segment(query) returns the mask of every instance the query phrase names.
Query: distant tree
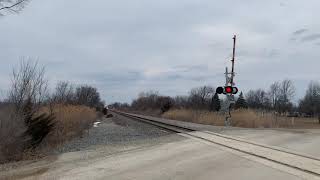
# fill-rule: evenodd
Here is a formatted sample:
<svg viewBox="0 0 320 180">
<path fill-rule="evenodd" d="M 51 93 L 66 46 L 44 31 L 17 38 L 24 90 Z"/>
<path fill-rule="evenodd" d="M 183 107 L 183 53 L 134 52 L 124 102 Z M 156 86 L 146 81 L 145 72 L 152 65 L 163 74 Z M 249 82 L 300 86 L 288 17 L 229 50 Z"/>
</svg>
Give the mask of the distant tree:
<svg viewBox="0 0 320 180">
<path fill-rule="evenodd" d="M 154 110 L 160 110 L 162 114 L 163 113 L 167 111 L 173 107 L 174 105 L 174 99 L 168 96 L 162 96 L 157 93 L 159 92 L 154 91 L 150 91 L 148 92 L 144 92 L 139 94 L 139 97 L 132 102 L 131 107 L 132 109 L 139 110 L 149 110 L 147 109 Z"/>
<path fill-rule="evenodd" d="M 159 97 L 160 96 L 158 92 L 154 91 L 150 91 L 146 92 L 140 92 L 138 98 L 133 101 L 131 105 L 132 108 L 136 110 L 156 109 L 160 108 L 159 107 L 157 103 L 157 100 Z"/>
<path fill-rule="evenodd" d="M 209 110 L 210 108 L 210 111 L 219 111 L 221 108 L 221 102 L 217 93 L 215 93 L 211 100 L 210 106 Z"/>
<path fill-rule="evenodd" d="M 271 105 L 271 108 L 275 110 L 277 106 L 278 101 L 279 103 L 280 93 L 280 83 L 278 82 L 274 82 L 274 83 L 270 85 L 272 86 L 270 86 L 268 94 L 271 102 L 270 101 Z"/>
<path fill-rule="evenodd" d="M 164 113 L 168 111 L 173 107 L 174 103 L 172 98 L 167 96 L 161 96 L 157 98 L 157 107 L 160 107 L 161 113 Z"/>
<path fill-rule="evenodd" d="M 117 102 L 110 104 L 107 106 L 111 109 L 122 110 L 126 110 L 130 108 L 130 105 L 128 103 L 124 103 Z"/>
<path fill-rule="evenodd" d="M 241 92 L 238 99 L 237 100 L 235 104 L 235 109 L 237 109 L 244 108 L 244 109 L 248 108 L 247 103 L 244 97 L 242 92 Z"/>
<path fill-rule="evenodd" d="M 283 80 L 280 85 L 278 101 L 276 106 L 276 110 L 279 112 L 287 112 L 291 110 L 293 106 L 292 102 L 291 101 L 293 98 L 295 92 L 295 88 L 292 81 L 287 79 L 285 80 Z"/>
<path fill-rule="evenodd" d="M 308 87 L 308 88 L 304 97 L 299 103 L 299 108 L 301 112 L 307 113 L 313 115 L 313 116 L 320 115 L 320 84 L 317 82 L 311 82 Z"/>
<path fill-rule="evenodd" d="M 53 97 L 54 102 L 57 103 L 66 104 L 70 104 L 74 103 L 75 93 L 74 87 L 68 82 L 66 81 L 61 81 L 57 83 L 54 94 L 52 95 Z"/>
<path fill-rule="evenodd" d="M 189 100 L 188 96 L 176 96 L 173 101 L 174 101 L 174 104 L 175 108 L 189 108 Z"/>
<path fill-rule="evenodd" d="M 270 106 L 270 102 L 269 98 L 267 94 L 264 90 L 260 89 L 256 90 L 251 90 L 246 94 L 246 98 L 248 107 L 256 109 L 266 109 Z"/>
<path fill-rule="evenodd" d="M 87 85 L 83 85 L 78 87 L 77 86 L 75 93 L 75 100 L 76 104 L 89 106 L 90 107 L 96 107 L 101 105 L 101 102 L 100 95 L 96 88 Z"/>
<path fill-rule="evenodd" d="M 204 109 L 208 107 L 210 100 L 210 98 L 214 92 L 214 88 L 210 86 L 201 86 L 203 87 L 199 87 L 191 89 L 189 97 L 189 100 L 192 107 L 198 109 Z"/>
</svg>

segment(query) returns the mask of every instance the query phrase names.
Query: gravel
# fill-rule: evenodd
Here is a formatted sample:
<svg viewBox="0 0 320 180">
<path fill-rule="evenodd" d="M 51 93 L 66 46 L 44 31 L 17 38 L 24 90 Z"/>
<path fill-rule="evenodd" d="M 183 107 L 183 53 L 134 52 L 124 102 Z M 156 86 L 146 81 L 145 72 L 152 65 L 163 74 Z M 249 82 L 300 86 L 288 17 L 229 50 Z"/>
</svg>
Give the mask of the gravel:
<svg viewBox="0 0 320 180">
<path fill-rule="evenodd" d="M 97 149 L 102 147 L 111 151 L 110 153 L 123 150 L 124 149 L 130 149 L 139 147 L 171 142 L 185 139 L 185 138 L 174 133 L 159 128 L 151 125 L 136 121 L 120 115 L 114 114 L 113 118 L 104 118 L 97 121 L 101 123 L 95 123 L 96 125 L 91 128 L 83 137 L 76 138 L 55 149 L 52 153 L 55 154 L 78 151 Z"/>
</svg>

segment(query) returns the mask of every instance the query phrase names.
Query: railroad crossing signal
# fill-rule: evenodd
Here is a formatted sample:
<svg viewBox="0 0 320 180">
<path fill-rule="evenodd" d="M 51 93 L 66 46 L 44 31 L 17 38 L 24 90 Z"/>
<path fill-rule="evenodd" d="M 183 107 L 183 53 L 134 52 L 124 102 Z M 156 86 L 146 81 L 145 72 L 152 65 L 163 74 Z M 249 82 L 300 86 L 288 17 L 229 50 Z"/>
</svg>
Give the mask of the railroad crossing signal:
<svg viewBox="0 0 320 180">
<path fill-rule="evenodd" d="M 223 94 L 228 95 L 226 94 L 230 95 L 233 94 L 237 94 L 238 90 L 238 88 L 236 87 L 230 86 L 220 87 L 222 86 L 218 87 L 217 86 L 216 93 L 219 94 Z"/>
<path fill-rule="evenodd" d="M 224 87 L 219 87 L 216 89 L 216 93 L 220 94 L 224 94 L 228 96 L 233 96 L 235 94 L 237 94 L 239 88 L 235 87 L 234 78 L 235 74 L 234 70 L 235 52 L 236 39 L 236 35 L 234 35 L 233 40 L 233 50 L 231 62 L 232 62 L 232 67 L 231 72 L 229 72 L 227 66 L 225 70 L 225 74 L 226 82 Z M 235 99 L 232 97 L 230 98 L 228 97 L 228 99 Z M 233 103 L 233 102 L 234 101 L 230 102 Z"/>
<path fill-rule="evenodd" d="M 239 88 L 235 87 L 234 77 L 235 75 L 234 69 L 235 53 L 236 39 L 236 35 L 234 35 L 233 40 L 233 47 L 232 60 L 231 58 L 232 65 L 231 72 L 229 72 L 227 66 L 226 68 L 225 75 L 226 81 L 225 86 L 221 86 L 216 89 L 216 93 L 218 94 L 222 94 L 226 95 L 226 103 L 228 111 L 229 111 L 228 116 L 226 116 L 225 123 L 226 126 L 230 126 L 231 124 L 231 112 L 230 112 L 232 107 L 235 102 L 234 98 L 234 94 L 237 94 Z"/>
</svg>

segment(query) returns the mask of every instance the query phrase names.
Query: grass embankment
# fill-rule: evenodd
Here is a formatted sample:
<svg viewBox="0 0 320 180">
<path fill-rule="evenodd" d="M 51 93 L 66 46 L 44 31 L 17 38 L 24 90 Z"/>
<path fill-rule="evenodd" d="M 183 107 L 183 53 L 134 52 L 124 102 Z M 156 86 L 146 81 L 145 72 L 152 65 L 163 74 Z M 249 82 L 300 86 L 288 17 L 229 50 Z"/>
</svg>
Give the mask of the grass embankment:
<svg viewBox="0 0 320 180">
<path fill-rule="evenodd" d="M 290 117 L 278 116 L 272 113 L 268 112 L 263 112 L 257 111 L 250 109 L 244 109 L 240 110 L 236 110 L 231 112 L 232 116 L 232 126 L 238 127 L 253 128 L 320 128 L 317 118 L 310 118 Z M 225 115 L 221 113 L 200 110 L 178 109 L 174 109 L 176 110 L 171 110 L 163 114 L 162 117 L 172 119 L 203 124 L 219 126 L 224 126 Z"/>
<path fill-rule="evenodd" d="M 0 163 L 3 163 L 15 160 L 28 159 L 37 156 L 45 154 L 54 148 L 73 138 L 77 136 L 82 136 L 88 128 L 89 129 L 93 124 L 93 123 L 99 116 L 95 109 L 84 106 L 62 105 L 55 105 L 53 109 L 55 120 L 54 119 L 55 124 L 54 128 L 35 150 L 31 151 L 27 151 L 24 149 L 26 141 L 28 137 L 25 137 L 23 133 L 25 132 L 26 128 L 24 124 L 23 118 L 15 116 L 14 111 L 9 107 L 1 108 L 0 111 Z M 45 107 L 40 109 L 39 113 L 49 113 L 49 108 Z"/>
<path fill-rule="evenodd" d="M 42 146 L 47 146 L 45 147 L 60 145 L 66 141 L 78 136 L 82 136 L 84 132 L 92 126 L 94 122 L 98 117 L 98 113 L 92 108 L 85 106 L 62 105 L 56 105 L 53 110 L 55 118 L 55 126 L 52 132 L 46 137 L 42 143 Z M 50 113 L 48 108 L 42 108 L 41 111 L 42 112 Z"/>
</svg>

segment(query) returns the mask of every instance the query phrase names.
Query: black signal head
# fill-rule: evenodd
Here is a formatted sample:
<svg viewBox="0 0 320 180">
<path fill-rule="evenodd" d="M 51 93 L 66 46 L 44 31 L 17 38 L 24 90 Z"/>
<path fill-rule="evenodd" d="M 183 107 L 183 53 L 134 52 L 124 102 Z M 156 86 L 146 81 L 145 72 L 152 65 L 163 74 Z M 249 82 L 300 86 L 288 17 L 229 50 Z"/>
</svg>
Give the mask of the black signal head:
<svg viewBox="0 0 320 180">
<path fill-rule="evenodd" d="M 224 88 L 222 87 L 217 87 L 216 89 L 216 93 L 219 94 L 225 93 L 224 92 Z"/>
</svg>

